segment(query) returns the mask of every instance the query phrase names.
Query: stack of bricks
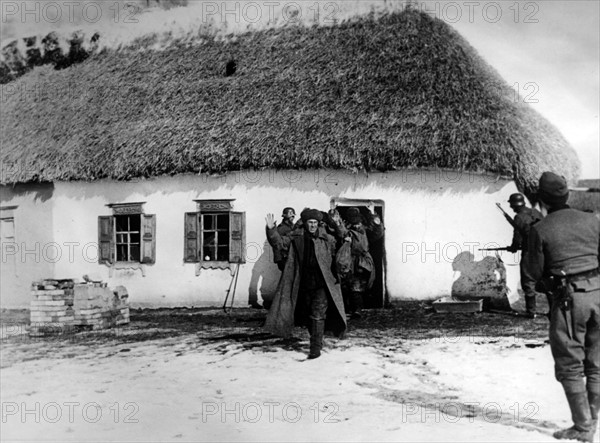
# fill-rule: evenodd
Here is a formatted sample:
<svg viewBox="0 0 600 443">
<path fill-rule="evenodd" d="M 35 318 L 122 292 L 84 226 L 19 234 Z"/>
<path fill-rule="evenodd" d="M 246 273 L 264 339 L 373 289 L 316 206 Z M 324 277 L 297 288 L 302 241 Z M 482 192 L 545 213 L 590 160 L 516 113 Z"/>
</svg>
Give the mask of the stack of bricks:
<svg viewBox="0 0 600 443">
<path fill-rule="evenodd" d="M 72 328 L 75 324 L 74 305 L 74 281 L 70 279 L 61 280 L 46 279 L 32 283 L 32 294 L 34 299 L 31 303 L 30 316 L 31 326 L 30 333 L 33 335 L 42 335 L 49 332 L 54 332 L 67 330 Z"/>
<path fill-rule="evenodd" d="M 75 325 L 90 326 L 94 329 L 102 329 L 124 324 L 129 323 L 129 316 L 128 295 L 126 290 L 123 286 L 119 286 L 113 291 L 106 287 L 106 283 L 97 282 L 84 284 L 75 285 L 74 300 L 74 307 Z"/>
<path fill-rule="evenodd" d="M 129 314 L 128 295 L 127 291 L 123 286 L 119 286 L 113 290 L 108 289 L 106 283 L 95 281 L 81 284 L 77 284 L 72 280 L 56 280 L 47 279 L 33 283 L 32 292 L 34 299 L 31 303 L 31 322 L 30 335 L 44 335 L 52 333 L 62 333 L 76 328 L 97 329 L 104 329 L 129 323 Z"/>
</svg>

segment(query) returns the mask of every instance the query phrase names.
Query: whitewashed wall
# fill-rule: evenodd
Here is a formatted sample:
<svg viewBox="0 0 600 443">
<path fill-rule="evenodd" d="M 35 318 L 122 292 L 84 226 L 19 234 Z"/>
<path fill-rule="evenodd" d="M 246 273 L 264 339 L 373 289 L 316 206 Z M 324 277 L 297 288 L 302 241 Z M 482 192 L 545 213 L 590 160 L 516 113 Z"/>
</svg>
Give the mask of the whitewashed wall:
<svg viewBox="0 0 600 443">
<path fill-rule="evenodd" d="M 196 265 L 183 262 L 184 213 L 196 211 L 195 199 L 234 199 L 234 210 L 246 212 L 247 263 L 241 267 L 235 298 L 236 306 L 244 306 L 272 294 L 279 276 L 264 234 L 265 214 L 271 212 L 279 217 L 284 206 L 293 206 L 298 214 L 306 206 L 327 210 L 333 197 L 383 200 L 385 204 L 387 267 L 387 290 L 392 299 L 431 299 L 450 294 L 454 280 L 460 275 L 453 270 L 452 262 L 459 253 L 472 250 L 476 262 L 485 257 L 476 249 L 485 246 L 505 246 L 511 241 L 512 230 L 494 205 L 499 201 L 508 210 L 507 198 L 517 189 L 512 181 L 474 174 L 449 172 L 405 171 L 369 174 L 338 171 L 248 171 L 217 177 L 189 175 L 128 182 L 111 181 L 55 183 L 51 201 L 53 238 L 48 231 L 36 235 L 61 246 L 62 256 L 46 269 L 57 278 L 81 278 L 85 273 L 102 277 L 110 286 L 124 285 L 130 292 L 132 306 L 217 306 L 222 304 L 232 276 L 227 270 L 203 270 L 196 276 Z M 108 203 L 145 202 L 145 213 L 156 214 L 156 263 L 140 269 L 111 269 L 97 263 L 97 218 L 101 215 L 112 215 Z M 515 297 L 518 280 L 517 257 L 503 252 L 502 257 L 507 264 L 509 286 Z M 23 205 L 23 210 L 31 214 L 34 226 L 44 223 L 35 216 L 48 210 L 50 202 L 30 201 Z M 3 294 L 1 303 L 13 305 L 13 298 L 5 299 Z M 15 201 L 9 197 L 3 199 L 3 206 Z M 28 299 L 25 293 L 19 295 L 19 300 Z"/>
<path fill-rule="evenodd" d="M 3 241 L 1 248 L 0 271 L 0 307 L 28 307 L 31 300 L 30 290 L 32 281 L 54 275 L 55 263 L 59 260 L 60 248 L 53 243 L 53 219 L 52 214 L 54 203 L 53 196 L 55 187 L 51 184 L 34 184 L 30 185 L 18 185 L 14 187 L 0 186 L 0 207 L 17 207 L 9 212 L 14 216 L 14 242 L 8 243 Z"/>
</svg>

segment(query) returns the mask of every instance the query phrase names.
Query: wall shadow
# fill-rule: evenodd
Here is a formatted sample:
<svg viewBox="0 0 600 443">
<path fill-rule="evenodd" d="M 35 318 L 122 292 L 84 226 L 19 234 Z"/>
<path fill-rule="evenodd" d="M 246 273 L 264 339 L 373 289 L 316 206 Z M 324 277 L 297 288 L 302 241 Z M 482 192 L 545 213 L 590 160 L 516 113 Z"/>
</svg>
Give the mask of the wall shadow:
<svg viewBox="0 0 600 443">
<path fill-rule="evenodd" d="M 0 185 L 0 202 L 7 202 L 17 197 L 32 196 L 34 201 L 46 202 L 48 200 L 52 197 L 55 189 L 54 183 L 50 182 L 43 182 L 41 183 L 26 183 L 11 185 Z"/>
<path fill-rule="evenodd" d="M 476 261 L 474 256 L 471 252 L 465 251 L 457 255 L 453 260 L 452 267 L 455 272 L 460 272 L 459 278 L 455 280 L 452 286 L 451 295 L 458 300 L 476 300 L 483 299 L 483 309 L 511 310 L 508 298 L 508 290 L 505 265 L 499 258 L 488 256 L 480 261 Z"/>
<path fill-rule="evenodd" d="M 259 292 L 263 301 L 262 306 L 268 309 L 273 299 L 275 290 L 279 281 L 281 274 L 277 266 L 273 261 L 273 254 L 272 249 L 267 240 L 265 240 L 261 250 L 262 252 L 252 268 L 251 278 L 248 290 L 248 304 L 254 307 L 259 307 Z"/>
</svg>

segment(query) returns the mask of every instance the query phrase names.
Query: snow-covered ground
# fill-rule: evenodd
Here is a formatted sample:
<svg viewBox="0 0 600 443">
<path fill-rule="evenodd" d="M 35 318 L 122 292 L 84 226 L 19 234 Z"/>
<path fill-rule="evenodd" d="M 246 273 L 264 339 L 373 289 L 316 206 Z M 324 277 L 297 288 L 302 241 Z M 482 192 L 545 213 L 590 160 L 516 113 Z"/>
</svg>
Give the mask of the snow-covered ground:
<svg viewBox="0 0 600 443">
<path fill-rule="evenodd" d="M 344 341 L 327 336 L 325 353 L 317 360 L 305 360 L 309 337 L 304 330 L 297 330 L 297 340 L 285 341 L 265 336 L 259 328 L 242 326 L 232 335 L 230 331 L 204 329 L 147 340 L 101 339 L 90 338 L 66 341 L 9 337 L 2 344 L 1 394 L 2 398 L 2 441 L 297 441 L 341 441 L 530 442 L 555 441 L 551 435 L 556 428 L 570 425 L 570 414 L 561 387 L 553 378 L 553 363 L 548 345 L 539 340 L 532 342 L 518 336 L 490 337 L 462 335 L 400 339 L 373 331 L 374 339 L 350 332 Z"/>
</svg>

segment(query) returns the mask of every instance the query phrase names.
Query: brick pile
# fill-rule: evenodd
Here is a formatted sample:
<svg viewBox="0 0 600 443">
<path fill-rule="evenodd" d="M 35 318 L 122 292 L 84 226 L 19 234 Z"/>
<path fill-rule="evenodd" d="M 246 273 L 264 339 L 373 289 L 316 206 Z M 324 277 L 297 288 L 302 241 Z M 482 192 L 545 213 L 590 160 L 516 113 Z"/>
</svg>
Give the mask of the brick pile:
<svg viewBox="0 0 600 443">
<path fill-rule="evenodd" d="M 93 327 L 93 329 L 102 329 L 124 324 L 129 323 L 129 316 L 128 295 L 126 289 L 122 286 L 118 286 L 114 291 L 107 288 L 105 283 L 84 284 L 75 285 L 74 290 L 74 310 L 75 324 L 83 326 L 88 325 Z"/>
<path fill-rule="evenodd" d="M 106 283 L 89 281 L 85 283 L 76 283 L 71 279 L 61 280 L 46 279 L 32 283 L 32 294 L 34 299 L 31 303 L 30 316 L 31 324 L 30 335 L 44 335 L 52 333 L 61 333 L 77 329 L 104 329 L 129 323 L 129 314 L 128 295 L 127 291 L 123 286 L 119 286 L 112 290 L 108 288 Z"/>
<path fill-rule="evenodd" d="M 32 334 L 41 334 L 58 330 L 72 329 L 75 323 L 74 306 L 74 281 L 70 279 L 62 280 L 45 279 L 32 284 L 32 290 L 33 300 L 30 307 L 30 316 L 31 328 L 30 330 Z"/>
</svg>

